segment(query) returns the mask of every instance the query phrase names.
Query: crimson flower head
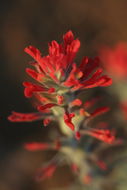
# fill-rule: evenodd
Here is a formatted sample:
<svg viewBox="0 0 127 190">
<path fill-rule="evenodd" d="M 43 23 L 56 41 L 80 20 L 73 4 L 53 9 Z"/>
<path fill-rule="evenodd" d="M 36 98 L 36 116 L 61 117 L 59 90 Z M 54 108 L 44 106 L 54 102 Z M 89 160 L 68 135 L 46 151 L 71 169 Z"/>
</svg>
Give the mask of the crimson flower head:
<svg viewBox="0 0 127 190">
<path fill-rule="evenodd" d="M 107 86 L 111 84 L 111 80 L 108 76 L 104 75 L 102 75 L 103 70 L 99 67 L 99 62 L 98 58 L 92 59 L 87 58 L 89 57 L 84 57 L 78 67 L 74 60 L 80 46 L 80 42 L 78 39 L 74 39 L 74 34 L 70 31 L 63 36 L 63 43 L 59 44 L 55 41 L 52 41 L 49 45 L 49 54 L 46 56 L 41 56 L 41 54 L 39 50 L 32 46 L 27 47 L 25 48 L 25 52 L 29 54 L 29 55 L 36 61 L 31 64 L 36 68 L 36 71 L 32 69 L 27 68 L 26 71 L 29 75 L 42 84 L 40 85 L 42 86 L 37 86 L 35 87 L 34 85 L 30 87 L 30 90 L 33 89 L 33 92 L 41 92 L 39 91 L 45 92 L 54 86 L 55 92 L 56 90 L 59 95 L 59 91 L 63 89 L 66 89 L 66 91 L 72 91 L 85 89 L 100 86 Z M 26 95 L 27 97 L 27 92 Z"/>
<path fill-rule="evenodd" d="M 48 55 L 42 55 L 39 49 L 32 46 L 25 47 L 25 52 L 33 58 L 33 62 L 30 63 L 31 68 L 26 68 L 27 73 L 35 82 L 24 81 L 23 84 L 25 97 L 30 98 L 33 96 L 36 100 L 36 111 L 33 113 L 21 113 L 13 111 L 11 115 L 7 118 L 13 122 L 32 122 L 38 120 L 43 120 L 44 128 L 52 121 L 56 121 L 59 125 L 60 130 L 56 131 L 61 133 L 58 136 L 54 134 L 55 140 L 48 142 L 26 142 L 23 147 L 28 151 L 46 151 L 48 150 L 57 151 L 53 159 L 48 162 L 38 169 L 36 176 L 37 181 L 51 178 L 58 166 L 63 165 L 64 162 L 70 165 L 72 170 L 76 175 L 82 177 L 85 173 L 84 182 L 88 185 L 91 181 L 93 176 L 86 164 L 89 161 L 85 151 L 88 148 L 81 145 L 79 141 L 85 135 L 89 136 L 85 140 L 86 146 L 90 147 L 91 141 L 88 141 L 91 137 L 109 144 L 113 144 L 116 140 L 113 132 L 109 130 L 109 128 L 102 123 L 93 127 L 91 124 L 93 119 L 107 112 L 111 109 L 105 106 L 97 108 L 93 110 L 91 109 L 100 98 L 96 98 L 83 102 L 79 96 L 82 91 L 90 88 L 99 87 L 105 87 L 111 85 L 112 81 L 107 75 L 103 74 L 103 70 L 100 66 L 100 62 L 97 57 L 92 59 L 84 56 L 80 63 L 76 63 L 75 59 L 80 47 L 80 43 L 79 39 L 75 39 L 72 31 L 68 31 L 63 37 L 63 41 L 59 45 L 55 40 L 48 44 Z M 106 163 L 96 157 L 93 152 L 92 157 L 91 157 L 97 166 L 103 170 L 107 169 Z M 84 168 L 84 162 L 86 163 Z"/>
<path fill-rule="evenodd" d="M 16 122 L 25 121 L 34 121 L 40 119 L 44 119 L 44 125 L 46 126 L 52 119 L 52 118 L 56 116 L 56 112 L 63 116 L 63 120 L 66 126 L 68 126 L 71 130 L 75 130 L 75 127 L 73 123 L 73 119 L 76 113 L 70 112 L 72 106 L 81 105 L 81 100 L 76 97 L 74 100 L 74 95 L 79 94 L 83 90 L 95 87 L 102 87 L 111 85 L 112 81 L 107 75 L 102 75 L 103 71 L 100 67 L 98 58 L 91 59 L 87 57 L 83 58 L 80 64 L 76 64 L 75 59 L 77 52 L 79 51 L 80 43 L 79 39 L 75 39 L 72 31 L 68 31 L 63 37 L 63 42 L 59 44 L 55 41 L 52 41 L 49 45 L 48 51 L 48 55 L 42 56 L 40 51 L 36 47 L 30 46 L 25 48 L 25 52 L 31 56 L 35 60 L 29 64 L 33 67 L 33 69 L 29 68 L 26 69 L 27 74 L 33 78 L 37 83 L 25 82 L 23 84 L 25 88 L 24 93 L 28 99 L 34 95 L 37 99 L 39 103 L 37 107 L 37 112 L 33 113 L 26 113 L 28 114 L 13 112 L 11 116 L 9 116 L 9 120 Z M 62 107 L 62 111 L 58 109 L 58 107 Z"/>
</svg>

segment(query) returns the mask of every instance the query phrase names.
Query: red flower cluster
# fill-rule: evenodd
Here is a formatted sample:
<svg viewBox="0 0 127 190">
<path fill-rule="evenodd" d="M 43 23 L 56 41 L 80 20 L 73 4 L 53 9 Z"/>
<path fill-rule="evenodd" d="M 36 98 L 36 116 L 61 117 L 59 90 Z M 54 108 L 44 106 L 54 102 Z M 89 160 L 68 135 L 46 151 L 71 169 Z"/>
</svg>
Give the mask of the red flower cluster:
<svg viewBox="0 0 127 190">
<path fill-rule="evenodd" d="M 88 57 L 83 58 L 78 67 L 74 61 L 74 60 L 80 46 L 80 42 L 78 39 L 74 39 L 74 34 L 70 31 L 63 36 L 63 41 L 60 45 L 56 41 L 52 41 L 49 45 L 49 54 L 42 57 L 39 50 L 32 46 L 25 48 L 25 52 L 29 54 L 34 60 L 34 62 L 30 63 L 35 69 L 26 68 L 26 72 L 40 84 L 34 84 L 30 82 L 24 82 L 23 84 L 25 87 L 24 93 L 27 98 L 31 97 L 33 94 L 40 101 L 40 105 L 37 108 L 38 112 L 34 113 L 20 113 L 14 112 L 8 117 L 10 121 L 16 122 L 27 121 L 33 121 L 44 118 L 44 125 L 46 126 L 51 120 L 52 109 L 57 106 L 62 107 L 64 111 L 63 116 L 64 121 L 67 126 L 72 130 L 76 129 L 72 122 L 72 118 L 76 115 L 73 113 L 69 113 L 67 106 L 68 102 L 76 91 L 80 92 L 81 90 L 95 87 L 100 86 L 107 86 L 111 85 L 112 81 L 107 75 L 102 75 L 103 70 L 99 66 L 99 61 L 97 58 L 93 59 L 89 59 Z M 78 99 L 74 99 L 71 103 L 70 107 L 77 105 L 81 105 L 81 101 Z"/>
</svg>

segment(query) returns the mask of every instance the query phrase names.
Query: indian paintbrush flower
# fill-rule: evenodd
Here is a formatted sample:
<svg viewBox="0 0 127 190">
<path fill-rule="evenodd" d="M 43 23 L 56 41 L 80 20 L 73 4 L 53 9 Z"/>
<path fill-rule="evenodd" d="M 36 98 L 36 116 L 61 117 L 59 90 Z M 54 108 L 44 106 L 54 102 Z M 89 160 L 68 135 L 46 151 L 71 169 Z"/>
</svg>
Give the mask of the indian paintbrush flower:
<svg viewBox="0 0 127 190">
<path fill-rule="evenodd" d="M 34 113 L 28 114 L 13 112 L 11 116 L 9 116 L 9 120 L 15 122 L 27 121 L 31 121 L 38 120 L 43 118 L 48 120 L 44 120 L 44 125 L 48 125 L 48 121 L 52 120 L 52 114 L 57 111 L 57 107 L 61 107 L 62 111 L 63 119 L 65 123 L 71 130 L 75 130 L 75 127 L 73 123 L 73 118 L 75 117 L 75 113 L 70 112 L 72 106 L 76 105 L 79 106 L 82 104 L 81 100 L 76 97 L 76 93 L 80 93 L 81 91 L 86 89 L 95 87 L 102 86 L 102 87 L 111 85 L 112 81 L 107 75 L 102 74 L 103 70 L 99 65 L 99 59 L 97 58 L 91 59 L 87 57 L 84 57 L 79 65 L 76 64 L 74 60 L 79 49 L 80 43 L 79 39 L 74 39 L 74 34 L 70 31 L 63 36 L 63 41 L 60 45 L 55 41 L 49 42 L 49 54 L 46 56 L 42 56 L 40 51 L 36 47 L 30 46 L 25 48 L 25 52 L 31 56 L 34 60 L 34 62 L 30 63 L 35 69 L 27 68 L 26 71 L 30 76 L 38 82 L 38 85 L 30 82 L 24 82 L 23 84 L 25 87 L 24 93 L 27 98 L 29 98 L 34 95 L 40 101 L 40 105 L 37 108 L 38 112 Z"/>
<path fill-rule="evenodd" d="M 45 126 L 49 125 L 52 120 L 58 121 L 60 130 L 68 128 L 68 130 L 65 137 L 56 138 L 54 142 L 50 143 L 38 142 L 29 142 L 24 144 L 24 148 L 27 150 L 32 151 L 58 150 L 58 155 L 65 157 L 69 163 L 73 172 L 77 174 L 82 173 L 82 171 L 88 167 L 83 166 L 85 158 L 84 149 L 78 148 L 80 139 L 85 135 L 92 137 L 101 141 L 109 144 L 113 144 L 115 140 L 114 136 L 107 127 L 103 129 L 104 128 L 95 128 L 91 127 L 90 122 L 92 120 L 96 117 L 105 113 L 109 111 L 109 107 L 104 106 L 98 108 L 93 111 L 88 111 L 99 99 L 98 97 L 93 99 L 89 101 L 83 102 L 79 97 L 80 93 L 90 88 L 99 87 L 104 87 L 108 86 L 112 84 L 111 78 L 106 75 L 103 75 L 103 70 L 100 66 L 99 60 L 97 57 L 93 59 L 86 57 L 83 58 L 80 64 L 76 64 L 75 59 L 77 52 L 79 51 L 80 43 L 79 39 L 74 39 L 74 34 L 70 31 L 63 36 L 63 41 L 60 45 L 55 41 L 49 42 L 49 50 L 48 55 L 42 56 L 40 51 L 36 47 L 30 46 L 25 48 L 25 52 L 31 56 L 35 60 L 29 64 L 33 67 L 33 69 L 29 68 L 26 69 L 27 74 L 33 78 L 37 83 L 26 82 L 22 82 L 25 88 L 24 93 L 27 98 L 34 96 L 38 103 L 37 108 L 36 106 L 37 111 L 33 113 L 22 113 L 14 112 L 7 118 L 13 122 L 32 122 L 38 120 L 43 120 L 44 127 Z M 39 169 L 36 176 L 37 180 L 48 178 L 52 176 L 55 171 L 57 167 L 64 159 L 58 161 L 57 159 L 50 162 Z M 106 170 L 106 164 L 98 159 L 95 159 L 95 163 L 102 169 Z M 92 175 L 86 175 L 85 181 L 88 183 L 91 179 Z M 73 154 L 77 155 L 72 158 Z M 89 174 L 89 168 L 87 173 Z M 78 161 L 80 159 L 81 163 Z M 74 152 L 77 151 L 77 154 Z"/>
</svg>

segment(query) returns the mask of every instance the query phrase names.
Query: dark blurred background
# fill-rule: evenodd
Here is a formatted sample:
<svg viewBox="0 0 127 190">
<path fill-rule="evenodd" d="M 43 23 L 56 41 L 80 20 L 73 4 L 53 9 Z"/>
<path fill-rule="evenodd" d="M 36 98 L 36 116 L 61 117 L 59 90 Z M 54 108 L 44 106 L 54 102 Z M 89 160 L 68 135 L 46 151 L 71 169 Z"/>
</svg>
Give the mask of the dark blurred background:
<svg viewBox="0 0 127 190">
<path fill-rule="evenodd" d="M 8 122 L 6 118 L 10 114 L 12 110 L 19 112 L 29 112 L 34 111 L 30 101 L 24 97 L 22 82 L 28 79 L 25 72 L 25 68 L 27 67 L 27 62 L 32 59 L 24 53 L 24 48 L 29 45 L 33 45 L 41 49 L 43 55 L 47 54 L 47 45 L 49 41 L 54 40 L 61 41 L 62 35 L 66 32 L 71 29 L 74 33 L 81 41 L 81 47 L 77 58 L 78 62 L 84 55 L 92 56 L 96 55 L 99 49 L 103 45 L 111 46 L 120 41 L 127 41 L 127 0 L 12 0 L 4 1 L 0 1 L 0 20 L 1 32 L 0 36 L 1 48 L 0 55 L 1 69 L 0 92 L 1 96 L 0 101 L 1 101 L 0 118 L 0 190 L 31 190 L 46 189 L 51 186 L 58 183 L 64 185 L 63 179 L 54 178 L 54 182 L 48 181 L 38 184 L 34 181 L 32 177 L 36 169 L 48 156 L 43 153 L 29 153 L 23 150 L 22 143 L 27 141 L 34 140 L 46 139 L 47 129 L 41 129 L 42 122 L 30 123 L 29 124 L 23 123 L 19 123 L 17 124 Z M 69 177 L 65 177 L 65 181 L 71 180 Z"/>
</svg>

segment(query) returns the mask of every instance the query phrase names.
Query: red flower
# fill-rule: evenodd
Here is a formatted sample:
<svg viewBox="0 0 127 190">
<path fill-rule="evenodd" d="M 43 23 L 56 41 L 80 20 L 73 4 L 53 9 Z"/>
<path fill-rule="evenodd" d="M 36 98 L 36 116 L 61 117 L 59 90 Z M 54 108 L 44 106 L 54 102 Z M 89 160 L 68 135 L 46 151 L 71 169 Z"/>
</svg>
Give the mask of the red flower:
<svg viewBox="0 0 127 190">
<path fill-rule="evenodd" d="M 24 121 L 29 122 L 43 119 L 44 126 L 46 126 L 53 120 L 59 121 L 60 124 L 64 124 L 60 120 L 64 121 L 65 125 L 71 129 L 77 140 L 79 140 L 82 135 L 88 135 L 95 138 L 107 143 L 111 144 L 115 141 L 115 137 L 109 130 L 105 129 L 93 129 L 87 125 L 91 119 L 108 111 L 110 109 L 107 107 L 102 107 L 97 109 L 91 113 L 85 110 L 89 108 L 95 103 L 96 103 L 97 99 L 92 100 L 91 102 L 87 102 L 83 105 L 81 100 L 77 97 L 79 93 L 83 90 L 95 87 L 102 87 L 111 85 L 112 81 L 107 75 L 103 75 L 103 70 L 100 66 L 99 59 L 97 58 L 91 59 L 87 57 L 83 58 L 80 64 L 76 64 L 75 58 L 80 46 L 80 42 L 78 39 L 74 39 L 74 34 L 70 31 L 63 36 L 63 42 L 59 45 L 55 40 L 49 43 L 48 55 L 42 56 L 40 51 L 36 48 L 32 46 L 25 48 L 25 52 L 31 56 L 35 60 L 29 64 L 33 67 L 33 69 L 29 68 L 26 69 L 27 74 L 33 78 L 38 83 L 24 82 L 23 84 L 25 88 L 24 93 L 27 98 L 29 98 L 33 96 L 37 99 L 36 108 L 38 112 L 32 113 L 20 113 L 14 112 L 7 118 L 11 121 L 16 122 L 22 122 Z M 72 164 L 71 167 L 75 173 L 79 174 L 81 167 L 71 162 L 73 161 L 65 157 L 72 152 L 71 149 L 78 147 L 78 143 L 75 143 L 72 134 L 69 141 L 68 138 L 61 137 L 62 133 L 60 136 L 56 136 L 54 141 L 49 143 L 39 142 L 32 142 L 24 144 L 24 148 L 29 151 L 37 151 L 51 149 L 59 152 L 49 163 L 41 168 L 37 172 L 36 179 L 41 180 L 52 177 L 57 167 L 61 162 L 63 165 L 63 160 L 67 161 L 67 162 Z M 102 161 L 98 161 L 97 164 L 100 168 L 105 169 L 106 165 Z M 83 180 L 87 183 L 91 182 L 91 175 L 89 175 Z M 58 157 L 63 155 L 62 159 Z"/>
<path fill-rule="evenodd" d="M 80 45 L 80 42 L 77 38 L 75 41 L 73 33 L 70 31 L 63 36 L 63 43 L 59 45 L 56 41 L 52 41 L 49 45 L 49 55 L 42 57 L 40 52 L 39 50 L 32 46 L 25 48 L 25 52 L 26 52 L 33 57 L 36 62 L 34 64 L 38 72 L 38 73 L 33 70 L 29 69 L 27 69 L 27 73 L 37 80 L 48 85 L 49 81 L 49 80 L 53 80 L 56 84 L 58 84 L 63 81 L 65 81 L 61 84 L 67 87 L 71 87 L 72 90 L 82 89 L 95 87 L 98 86 L 108 86 L 111 84 L 111 80 L 108 76 L 104 75 L 100 75 L 102 74 L 102 70 L 99 66 L 99 61 L 97 58 L 93 59 L 93 60 L 86 57 L 82 59 L 82 61 L 78 68 L 74 62 L 74 59 L 79 49 Z"/>
<path fill-rule="evenodd" d="M 109 48 L 107 47 L 101 48 L 100 53 L 100 57 L 104 66 L 107 70 L 110 73 L 116 78 L 120 79 L 127 78 L 127 43 L 126 43 L 120 42 L 122 43 L 118 43 L 114 48 Z"/>
<path fill-rule="evenodd" d="M 38 113 L 28 114 L 19 113 L 13 112 L 11 116 L 9 116 L 9 120 L 16 122 L 17 121 L 33 121 L 38 119 L 42 119 L 42 113 L 45 113 L 45 118 L 47 119 L 49 115 L 54 114 L 54 109 L 56 113 L 57 108 L 53 108 L 56 106 L 64 107 L 63 108 L 64 111 L 66 107 L 81 106 L 82 103 L 80 99 L 76 98 L 74 101 L 74 95 L 75 91 L 78 91 L 99 86 L 109 86 L 112 81 L 107 75 L 102 75 L 103 70 L 99 67 L 99 58 L 91 59 L 86 57 L 82 59 L 81 63 L 77 66 L 74 60 L 80 46 L 80 42 L 78 39 L 74 39 L 74 34 L 69 30 L 63 37 L 63 41 L 60 45 L 55 41 L 49 42 L 49 50 L 48 55 L 42 56 L 40 51 L 34 47 L 30 46 L 25 48 L 25 52 L 29 54 L 35 61 L 29 64 L 35 68 L 34 69 L 26 68 L 27 75 L 28 74 L 40 84 L 34 84 L 30 82 L 24 82 L 23 84 L 25 87 L 24 93 L 26 97 L 30 98 L 33 94 L 40 103 L 37 107 Z M 75 126 L 72 122 L 72 118 L 74 117 L 74 113 L 67 113 L 66 110 L 64 116 L 64 121 L 70 129 L 74 130 Z M 47 125 L 48 120 L 44 120 L 44 125 Z"/>
</svg>

